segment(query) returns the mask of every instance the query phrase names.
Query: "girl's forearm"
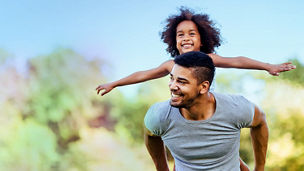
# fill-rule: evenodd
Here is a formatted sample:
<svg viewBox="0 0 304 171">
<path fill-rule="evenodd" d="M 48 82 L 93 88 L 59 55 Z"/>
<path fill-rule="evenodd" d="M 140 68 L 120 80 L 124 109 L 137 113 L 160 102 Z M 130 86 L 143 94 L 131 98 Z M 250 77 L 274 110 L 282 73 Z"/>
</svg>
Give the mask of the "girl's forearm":
<svg viewBox="0 0 304 171">
<path fill-rule="evenodd" d="M 271 64 L 262 62 L 245 57 L 241 56 L 236 58 L 239 58 L 237 59 L 240 63 L 239 65 L 240 69 L 241 67 L 245 69 L 250 69 L 265 70 L 269 70 L 271 66 Z"/>
<path fill-rule="evenodd" d="M 136 72 L 128 76 L 113 82 L 114 83 L 112 83 L 114 87 L 122 86 L 127 85 L 139 83 L 139 82 L 143 82 L 149 80 L 149 79 L 145 77 L 143 71 L 138 71 L 140 72 Z"/>
<path fill-rule="evenodd" d="M 111 83 L 113 87 L 115 87 L 127 85 L 134 84 L 150 80 L 159 78 L 168 75 L 172 68 L 174 64 L 174 61 L 172 60 L 168 60 L 157 67 L 149 70 L 141 71 L 136 72 L 128 76 L 118 80 Z"/>
<path fill-rule="evenodd" d="M 119 80 L 112 82 L 113 86 L 115 87 L 127 85 L 134 84 L 147 81 L 150 80 L 159 78 L 167 75 L 170 72 L 163 71 L 161 72 L 152 70 L 148 70 L 146 71 L 139 71 L 132 74 Z"/>
<path fill-rule="evenodd" d="M 174 64 L 175 63 L 171 60 L 169 60 L 160 65 L 159 67 L 152 69 L 149 70 L 136 72 L 128 76 L 113 82 L 108 83 L 99 85 L 96 89 L 98 95 L 102 90 L 101 96 L 105 95 L 106 94 L 116 87 L 121 86 L 139 83 L 142 82 L 158 78 L 168 75 L 172 68 Z"/>
<path fill-rule="evenodd" d="M 218 63 L 218 67 L 229 68 L 234 68 L 251 69 L 264 70 L 268 71 L 270 69 L 271 65 L 272 64 L 262 62 L 248 58 L 249 57 L 238 56 L 240 57 L 226 58 L 222 58 Z"/>
</svg>

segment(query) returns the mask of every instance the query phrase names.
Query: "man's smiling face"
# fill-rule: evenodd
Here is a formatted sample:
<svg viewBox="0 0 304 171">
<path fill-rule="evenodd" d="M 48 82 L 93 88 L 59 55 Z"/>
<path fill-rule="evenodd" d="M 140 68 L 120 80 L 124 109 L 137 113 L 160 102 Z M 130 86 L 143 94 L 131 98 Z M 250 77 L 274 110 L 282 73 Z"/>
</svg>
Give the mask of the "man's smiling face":
<svg viewBox="0 0 304 171">
<path fill-rule="evenodd" d="M 170 104 L 175 107 L 189 107 L 195 104 L 195 100 L 200 96 L 200 85 L 199 85 L 196 77 L 194 77 L 193 72 L 193 68 L 186 68 L 175 64 L 170 74 L 170 79 L 169 86 L 171 93 L 171 97 Z"/>
</svg>

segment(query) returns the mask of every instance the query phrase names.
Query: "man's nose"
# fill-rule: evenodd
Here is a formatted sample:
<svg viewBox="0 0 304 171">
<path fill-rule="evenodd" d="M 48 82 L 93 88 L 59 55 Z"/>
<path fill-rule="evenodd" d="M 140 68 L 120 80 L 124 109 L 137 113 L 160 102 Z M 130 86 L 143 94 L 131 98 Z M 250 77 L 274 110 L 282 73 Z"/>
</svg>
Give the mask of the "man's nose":
<svg viewBox="0 0 304 171">
<path fill-rule="evenodd" d="M 170 81 L 169 84 L 169 89 L 172 90 L 177 90 L 178 88 L 176 85 L 175 81 Z"/>
</svg>

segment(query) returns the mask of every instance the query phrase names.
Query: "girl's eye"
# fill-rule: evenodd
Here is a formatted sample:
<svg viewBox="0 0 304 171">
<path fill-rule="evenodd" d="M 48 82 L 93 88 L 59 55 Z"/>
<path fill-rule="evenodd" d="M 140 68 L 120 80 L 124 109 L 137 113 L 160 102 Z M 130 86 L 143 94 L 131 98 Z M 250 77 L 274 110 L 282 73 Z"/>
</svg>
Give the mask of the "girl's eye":
<svg viewBox="0 0 304 171">
<path fill-rule="evenodd" d="M 197 35 L 194 33 L 190 33 L 190 35 Z"/>
<path fill-rule="evenodd" d="M 183 36 L 183 34 L 179 34 L 176 36 L 181 37 Z"/>
</svg>

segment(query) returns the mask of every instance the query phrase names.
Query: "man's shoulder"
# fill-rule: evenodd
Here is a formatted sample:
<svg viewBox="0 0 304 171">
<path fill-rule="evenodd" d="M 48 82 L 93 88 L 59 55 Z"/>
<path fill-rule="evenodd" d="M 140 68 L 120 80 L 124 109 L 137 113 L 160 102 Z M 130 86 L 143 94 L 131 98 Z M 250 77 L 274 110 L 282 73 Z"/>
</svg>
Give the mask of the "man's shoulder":
<svg viewBox="0 0 304 171">
<path fill-rule="evenodd" d="M 159 118 L 156 120 L 162 120 L 167 117 L 168 111 L 170 111 L 171 106 L 169 100 L 161 102 L 154 103 L 152 106 L 151 104 L 151 106 L 148 110 L 146 114 L 146 118 L 147 117 L 153 116 L 153 118 Z"/>
<path fill-rule="evenodd" d="M 151 105 L 150 109 L 154 110 L 155 111 L 165 111 L 169 109 L 171 105 L 170 104 L 169 100 L 166 100 L 166 101 L 154 103 L 155 104 Z"/>
<path fill-rule="evenodd" d="M 234 102 L 235 101 L 240 101 L 247 100 L 244 96 L 237 94 L 236 94 L 220 93 L 212 92 L 213 94 L 216 98 L 221 100 Z"/>
<path fill-rule="evenodd" d="M 169 101 L 165 101 L 163 102 L 159 102 L 152 105 L 147 112 L 145 116 L 144 121 L 146 128 L 155 135 L 160 136 L 161 136 L 164 131 L 166 127 L 165 125 L 166 121 L 166 117 L 168 113 L 169 110 L 170 112 L 170 105 Z"/>
</svg>

